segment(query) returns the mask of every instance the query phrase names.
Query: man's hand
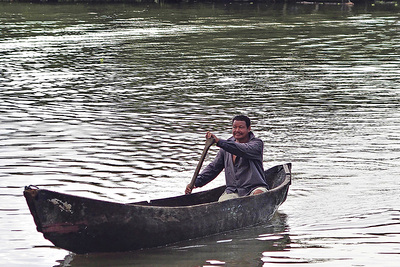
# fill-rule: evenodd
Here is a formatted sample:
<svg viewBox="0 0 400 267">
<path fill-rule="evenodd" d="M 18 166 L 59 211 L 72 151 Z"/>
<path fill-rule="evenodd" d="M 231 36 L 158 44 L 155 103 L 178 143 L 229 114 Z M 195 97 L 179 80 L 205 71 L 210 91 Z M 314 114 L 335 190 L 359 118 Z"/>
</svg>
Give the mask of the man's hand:
<svg viewBox="0 0 400 267">
<path fill-rule="evenodd" d="M 210 132 L 208 131 L 206 134 L 206 138 L 209 139 L 210 138 L 214 138 L 216 144 L 219 140 L 220 139 L 216 137 L 218 136 L 216 136 Z"/>
<path fill-rule="evenodd" d="M 190 187 L 190 185 L 189 183 L 186 187 L 185 192 L 186 195 L 191 194 L 192 190 Z"/>
</svg>

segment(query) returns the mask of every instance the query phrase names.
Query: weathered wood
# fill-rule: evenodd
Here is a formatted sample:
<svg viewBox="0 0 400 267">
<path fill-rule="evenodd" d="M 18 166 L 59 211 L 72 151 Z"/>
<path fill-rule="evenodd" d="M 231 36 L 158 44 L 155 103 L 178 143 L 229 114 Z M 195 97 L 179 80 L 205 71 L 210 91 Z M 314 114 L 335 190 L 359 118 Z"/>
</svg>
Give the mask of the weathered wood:
<svg viewBox="0 0 400 267">
<path fill-rule="evenodd" d="M 43 233 L 44 237 L 52 242 L 56 246 L 77 253 L 128 251 L 159 246 L 245 227 L 262 223 L 270 220 L 280 204 L 285 201 L 291 181 L 291 163 L 283 165 L 278 165 L 266 171 L 267 181 L 272 189 L 265 193 L 221 202 L 217 200 L 224 190 L 225 186 L 197 193 L 162 199 L 153 200 L 149 202 L 140 202 L 125 204 L 98 200 L 65 194 L 47 190 L 30 187 L 25 188 L 24 194 L 38 231 Z"/>
</svg>

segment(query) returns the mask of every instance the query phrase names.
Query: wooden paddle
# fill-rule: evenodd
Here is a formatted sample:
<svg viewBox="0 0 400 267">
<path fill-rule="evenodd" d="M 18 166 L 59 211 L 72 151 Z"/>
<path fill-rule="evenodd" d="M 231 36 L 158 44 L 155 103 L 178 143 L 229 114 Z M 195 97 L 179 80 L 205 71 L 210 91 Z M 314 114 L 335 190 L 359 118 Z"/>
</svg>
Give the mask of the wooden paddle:
<svg viewBox="0 0 400 267">
<path fill-rule="evenodd" d="M 189 188 L 192 190 L 194 187 L 195 181 L 199 173 L 209 148 L 215 143 L 215 139 L 213 138 L 207 138 L 206 141 L 206 143 L 196 169 L 192 179 L 189 185 Z"/>
</svg>

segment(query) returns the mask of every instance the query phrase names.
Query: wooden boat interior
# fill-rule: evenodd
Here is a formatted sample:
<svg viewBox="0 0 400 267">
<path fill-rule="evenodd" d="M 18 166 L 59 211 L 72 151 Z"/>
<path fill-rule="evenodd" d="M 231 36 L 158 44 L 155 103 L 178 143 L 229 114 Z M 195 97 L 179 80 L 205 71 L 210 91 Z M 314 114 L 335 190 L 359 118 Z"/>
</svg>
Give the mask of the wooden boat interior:
<svg viewBox="0 0 400 267">
<path fill-rule="evenodd" d="M 216 188 L 206 191 L 199 192 L 188 195 L 182 195 L 174 197 L 137 202 L 128 204 L 132 205 L 150 206 L 167 207 L 180 207 L 197 205 L 210 203 L 218 201 L 219 198 L 225 190 L 226 186 L 221 186 Z M 285 164 L 288 166 L 288 170 L 284 169 L 284 165 L 279 165 L 271 168 L 265 171 L 265 175 L 267 183 L 270 189 L 271 190 L 279 186 L 285 181 L 287 172 L 288 171 L 290 172 L 291 164 Z"/>
</svg>

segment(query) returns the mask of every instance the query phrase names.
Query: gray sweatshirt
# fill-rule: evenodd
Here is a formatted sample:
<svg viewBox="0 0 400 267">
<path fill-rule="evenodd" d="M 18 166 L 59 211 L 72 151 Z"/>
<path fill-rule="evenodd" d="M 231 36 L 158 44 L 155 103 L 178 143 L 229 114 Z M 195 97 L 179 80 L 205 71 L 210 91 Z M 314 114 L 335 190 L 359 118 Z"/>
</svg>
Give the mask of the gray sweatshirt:
<svg viewBox="0 0 400 267">
<path fill-rule="evenodd" d="M 237 193 L 241 196 L 248 195 L 251 191 L 257 187 L 269 187 L 265 181 L 265 176 L 263 166 L 263 140 L 256 138 L 252 132 L 249 133 L 250 140 L 246 143 L 237 143 L 233 137 L 232 137 L 227 140 L 220 139 L 217 144 L 220 149 L 215 159 L 200 173 L 196 179 L 195 184 L 196 187 L 201 187 L 208 183 L 217 177 L 225 167 L 226 189 L 226 193 Z M 237 156 L 234 164 L 232 154 Z"/>
</svg>

